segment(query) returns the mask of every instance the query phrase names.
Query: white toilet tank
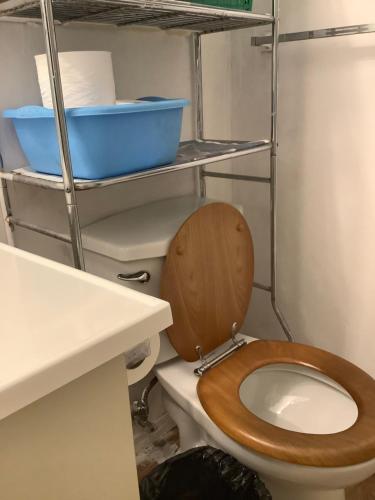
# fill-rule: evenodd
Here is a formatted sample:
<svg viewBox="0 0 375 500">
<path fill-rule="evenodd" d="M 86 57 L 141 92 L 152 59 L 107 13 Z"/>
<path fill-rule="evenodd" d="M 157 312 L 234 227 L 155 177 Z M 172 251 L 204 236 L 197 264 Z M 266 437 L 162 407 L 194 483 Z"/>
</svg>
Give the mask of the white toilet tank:
<svg viewBox="0 0 375 500">
<path fill-rule="evenodd" d="M 83 245 L 86 250 L 85 254 L 86 268 L 88 272 L 121 284 L 147 294 L 158 297 L 160 289 L 160 276 L 164 259 L 171 241 L 181 225 L 189 216 L 201 206 L 216 200 L 202 199 L 194 195 L 181 197 L 163 200 L 136 207 L 97 221 L 83 228 L 82 233 Z M 160 352 L 157 363 L 162 362 L 177 356 L 176 352 L 169 342 L 167 335 L 163 332 L 161 336 L 161 343 Z M 118 275 L 136 273 L 140 271 L 147 271 L 150 275 L 150 280 L 145 283 L 119 280 Z"/>
</svg>

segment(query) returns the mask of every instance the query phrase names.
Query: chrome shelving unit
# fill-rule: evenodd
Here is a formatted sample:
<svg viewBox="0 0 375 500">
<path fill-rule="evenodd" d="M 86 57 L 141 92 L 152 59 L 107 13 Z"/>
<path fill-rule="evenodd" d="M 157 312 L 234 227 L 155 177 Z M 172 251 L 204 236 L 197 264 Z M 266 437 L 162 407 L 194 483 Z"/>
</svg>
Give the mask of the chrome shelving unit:
<svg viewBox="0 0 375 500">
<path fill-rule="evenodd" d="M 256 14 L 252 12 L 211 7 L 174 0 L 9 0 L 0 4 L 0 18 L 40 19 L 43 26 L 61 161 L 62 177 L 38 174 L 28 169 L 0 170 L 0 203 L 8 228 L 8 242 L 13 245 L 12 227 L 19 226 L 59 240 L 71 243 L 75 267 L 85 270 L 76 192 L 103 187 L 189 168 L 196 168 L 200 195 L 204 197 L 206 177 L 212 177 L 270 184 L 271 222 L 271 285 L 255 284 L 258 288 L 270 293 L 272 306 L 288 340 L 292 340 L 291 332 L 277 304 L 277 274 L 276 270 L 277 260 L 276 244 L 277 146 L 278 55 L 279 35 L 279 0 L 272 0 L 272 14 Z M 73 178 L 61 83 L 55 27 L 57 23 L 63 24 L 72 22 L 102 23 L 120 26 L 145 26 L 169 30 L 187 30 L 191 32 L 194 46 L 196 133 L 195 140 L 181 143 L 177 160 L 170 165 L 113 178 L 89 181 Z M 201 35 L 216 32 L 254 27 L 264 25 L 272 26 L 271 42 L 272 46 L 271 103 L 271 137 L 252 141 L 204 140 L 203 133 L 202 65 Z M 8 182 L 18 182 L 48 189 L 61 190 L 65 195 L 70 234 L 66 235 L 20 220 L 13 215 L 8 190 Z M 270 176 L 264 177 L 207 171 L 206 165 L 233 158 L 267 151 L 270 156 Z"/>
</svg>

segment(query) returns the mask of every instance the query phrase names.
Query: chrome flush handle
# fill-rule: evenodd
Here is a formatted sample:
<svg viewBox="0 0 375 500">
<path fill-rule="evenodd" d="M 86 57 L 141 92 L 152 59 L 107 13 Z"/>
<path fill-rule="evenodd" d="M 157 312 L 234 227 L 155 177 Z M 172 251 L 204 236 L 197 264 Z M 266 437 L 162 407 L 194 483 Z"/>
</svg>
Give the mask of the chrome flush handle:
<svg viewBox="0 0 375 500">
<path fill-rule="evenodd" d="M 145 283 L 150 281 L 151 277 L 151 275 L 148 271 L 142 270 L 134 273 L 124 274 L 121 273 L 117 275 L 117 278 L 122 281 L 133 282 Z"/>
</svg>

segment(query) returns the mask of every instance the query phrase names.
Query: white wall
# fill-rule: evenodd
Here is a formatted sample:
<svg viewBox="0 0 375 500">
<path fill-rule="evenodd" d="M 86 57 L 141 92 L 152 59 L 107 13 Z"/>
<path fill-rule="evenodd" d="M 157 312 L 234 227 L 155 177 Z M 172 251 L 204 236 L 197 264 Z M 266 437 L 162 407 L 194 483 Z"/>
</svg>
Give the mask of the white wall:
<svg viewBox="0 0 375 500">
<path fill-rule="evenodd" d="M 325 348 L 346 357 L 375 375 L 375 309 L 373 305 L 375 294 L 375 190 L 375 171 L 373 167 L 373 149 L 375 129 L 374 96 L 375 68 L 375 35 L 356 36 L 282 44 L 280 48 L 280 102 L 279 131 L 280 135 L 278 244 L 279 260 L 279 300 L 297 340 Z M 270 55 L 249 46 L 250 33 L 244 31 L 232 34 L 233 74 L 233 105 L 232 132 L 244 135 L 264 131 L 266 127 L 263 117 L 270 96 L 263 88 Z M 281 32 L 369 23 L 375 18 L 375 3 L 371 0 L 281 0 Z M 255 235 L 257 279 L 268 280 L 268 209 L 266 189 L 256 186 L 248 190 L 236 185 L 234 197 L 246 205 L 247 213 Z M 280 336 L 279 327 L 269 322 L 270 314 L 265 294 L 256 290 L 248 324 L 248 333 L 261 337 Z M 266 172 L 267 164 L 259 159 L 251 163 L 253 172 Z"/>
<path fill-rule="evenodd" d="M 202 37 L 203 106 L 204 110 L 204 138 L 209 139 L 226 139 L 230 140 L 232 137 L 232 125 L 231 121 L 232 107 L 232 71 L 231 48 L 231 32 L 211 34 Z M 228 202 L 232 202 L 232 182 L 226 179 L 206 178 L 206 196 Z M 222 172 L 231 172 L 231 161 L 226 161 L 213 164 L 207 166 L 207 170 Z"/>
</svg>

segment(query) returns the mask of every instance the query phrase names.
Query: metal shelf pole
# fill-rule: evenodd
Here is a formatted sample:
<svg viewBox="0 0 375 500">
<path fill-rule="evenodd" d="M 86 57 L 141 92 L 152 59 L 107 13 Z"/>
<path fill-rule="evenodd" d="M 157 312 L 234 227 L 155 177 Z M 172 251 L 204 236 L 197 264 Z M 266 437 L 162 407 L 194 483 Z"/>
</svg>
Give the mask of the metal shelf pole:
<svg viewBox="0 0 375 500">
<path fill-rule="evenodd" d="M 13 226 L 10 221 L 12 214 L 11 204 L 9 195 L 7 181 L 1 177 L 0 182 L 0 211 L 3 217 L 6 236 L 7 242 L 10 246 L 15 246 L 13 231 Z M 3 172 L 3 168 L 4 168 L 2 156 L 0 154 L 0 172 Z"/>
<path fill-rule="evenodd" d="M 74 182 L 67 129 L 65 117 L 64 104 L 58 56 L 58 52 L 52 4 L 52 0 L 40 0 L 40 4 L 49 72 L 52 97 L 55 115 L 56 128 L 59 147 L 64 188 L 65 198 L 67 209 L 73 254 L 74 266 L 79 269 L 85 269 L 78 210 Z"/>
<path fill-rule="evenodd" d="M 196 140 L 203 140 L 204 128 L 203 105 L 203 88 L 202 65 L 202 57 L 201 34 L 195 32 L 193 35 L 194 59 L 194 70 L 195 92 L 195 112 Z M 206 195 L 205 166 L 203 165 L 198 167 L 197 172 L 197 181 L 200 197 L 204 198 Z"/>
<path fill-rule="evenodd" d="M 268 177 L 255 176 L 238 174 L 225 173 L 209 171 L 207 171 L 203 173 L 204 177 L 206 177 L 237 180 L 242 181 L 247 181 L 261 183 L 270 183 L 270 178 Z"/>
<path fill-rule="evenodd" d="M 271 77 L 272 81 L 271 110 L 271 132 L 272 146 L 270 158 L 270 175 L 271 179 L 270 188 L 271 210 L 271 301 L 273 309 L 287 339 L 292 342 L 293 338 L 291 331 L 277 303 L 277 177 L 278 155 L 278 136 L 277 125 L 278 103 L 278 58 L 279 36 L 279 0 L 272 0 L 272 6 L 274 21 L 272 28 L 272 73 Z"/>
</svg>

